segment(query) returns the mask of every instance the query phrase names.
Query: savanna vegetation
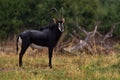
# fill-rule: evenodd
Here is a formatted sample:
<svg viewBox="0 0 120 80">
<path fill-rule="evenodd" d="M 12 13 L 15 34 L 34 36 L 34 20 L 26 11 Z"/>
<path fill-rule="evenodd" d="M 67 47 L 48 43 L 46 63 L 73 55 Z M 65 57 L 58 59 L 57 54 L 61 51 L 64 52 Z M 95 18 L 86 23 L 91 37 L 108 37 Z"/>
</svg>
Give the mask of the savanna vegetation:
<svg viewBox="0 0 120 80">
<path fill-rule="evenodd" d="M 61 8 L 64 8 L 64 17 L 66 22 L 65 23 L 65 32 L 69 33 L 73 31 L 73 30 L 77 30 L 75 27 L 74 22 L 77 21 L 80 25 L 88 30 L 92 30 L 95 22 L 100 21 L 101 23 L 99 27 L 99 31 L 103 34 L 107 32 L 108 30 L 112 25 L 112 24 L 120 21 L 120 0 L 91 0 L 93 1 L 87 0 L 67 0 L 69 1 L 63 0 L 0 0 L 0 40 L 6 40 L 7 38 L 11 38 L 12 36 L 17 34 L 23 30 L 26 29 L 34 28 L 38 28 L 44 25 L 46 25 L 50 23 L 52 19 L 53 18 L 57 18 L 57 16 L 54 12 L 50 12 L 50 9 L 54 7 L 58 9 L 61 13 Z M 119 33 L 120 35 L 120 29 L 119 24 L 118 24 L 113 34 L 114 34 L 114 37 L 120 38 Z"/>
<path fill-rule="evenodd" d="M 120 34 L 120 0 L 0 0 L 0 80 L 120 80 Z M 65 25 L 64 23 L 65 31 L 60 41 L 60 42 L 56 48 L 53 55 L 53 69 L 49 69 L 48 64 L 48 58 L 47 49 L 40 50 L 31 50 L 31 48 L 28 49 L 24 57 L 23 58 L 23 68 L 19 68 L 18 65 L 18 55 L 16 55 L 16 50 L 15 46 L 16 42 L 16 36 L 21 32 L 27 29 L 38 29 L 45 25 L 47 25 L 51 22 L 53 18 L 57 19 L 58 17 L 55 12 L 50 11 L 51 9 L 52 8 L 57 8 L 60 13 L 65 19 Z M 64 49 L 59 50 L 58 48 L 65 47 L 70 47 L 76 44 L 77 44 L 78 40 L 82 39 L 83 41 L 87 38 L 85 34 L 83 33 L 85 29 L 86 30 L 88 34 L 89 32 L 95 30 L 96 23 L 100 23 L 98 24 L 100 25 L 97 24 L 97 31 L 102 35 L 104 35 L 108 33 L 112 27 L 116 24 L 114 29 L 111 33 L 110 35 L 110 39 L 105 41 L 108 42 L 109 46 L 112 45 L 112 49 L 107 49 L 106 51 L 102 50 L 101 50 L 103 46 L 101 47 L 99 43 L 94 44 L 92 48 L 93 51 L 95 49 L 96 52 L 91 54 L 87 54 L 87 51 L 80 52 L 79 50 L 72 53 L 64 51 Z M 100 40 L 98 36 L 96 37 L 95 35 L 96 40 Z M 103 37 L 103 39 L 108 39 L 108 37 Z M 62 7 L 63 9 L 63 16 L 62 13 Z M 71 37 L 71 34 L 75 34 L 73 35 Z M 80 26 L 79 28 L 77 27 Z"/>
<path fill-rule="evenodd" d="M 120 78 L 120 54 L 111 54 L 107 55 L 103 54 L 100 55 L 96 54 L 92 55 L 88 55 L 84 53 L 83 53 L 79 56 L 77 56 L 69 54 L 64 54 L 58 55 L 56 52 L 53 57 L 53 69 L 49 69 L 48 64 L 47 66 L 48 61 L 48 57 L 47 56 L 46 51 L 44 51 L 38 54 L 33 54 L 31 53 L 31 49 L 29 49 L 25 55 L 23 59 L 24 61 L 24 68 L 20 68 L 16 65 L 18 65 L 18 57 L 12 53 L 8 54 L 10 55 L 4 53 L 2 54 L 1 52 L 0 57 L 0 80 L 37 80 L 119 80 Z"/>
</svg>

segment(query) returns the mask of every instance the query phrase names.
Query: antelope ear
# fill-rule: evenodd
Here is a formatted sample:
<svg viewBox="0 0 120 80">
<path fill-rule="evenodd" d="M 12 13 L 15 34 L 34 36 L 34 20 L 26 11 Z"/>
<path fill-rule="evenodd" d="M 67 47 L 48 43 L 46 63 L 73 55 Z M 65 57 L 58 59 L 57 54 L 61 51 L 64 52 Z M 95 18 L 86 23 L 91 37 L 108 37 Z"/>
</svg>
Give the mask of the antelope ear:
<svg viewBox="0 0 120 80">
<path fill-rule="evenodd" d="M 52 18 L 54 19 L 52 19 L 55 24 L 56 24 L 57 20 L 56 22 L 56 19 Z"/>
<path fill-rule="evenodd" d="M 62 20 L 63 24 L 65 21 L 65 19 L 63 17 Z"/>
</svg>

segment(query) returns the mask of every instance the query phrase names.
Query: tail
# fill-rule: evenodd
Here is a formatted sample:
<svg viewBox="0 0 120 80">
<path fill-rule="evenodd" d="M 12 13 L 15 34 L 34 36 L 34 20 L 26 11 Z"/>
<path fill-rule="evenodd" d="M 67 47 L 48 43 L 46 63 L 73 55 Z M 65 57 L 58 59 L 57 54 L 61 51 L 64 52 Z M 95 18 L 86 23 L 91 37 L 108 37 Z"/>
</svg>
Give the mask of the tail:
<svg viewBox="0 0 120 80">
<path fill-rule="evenodd" d="M 18 54 L 18 49 L 19 51 L 18 44 L 19 37 L 18 35 L 16 42 L 16 54 Z"/>
</svg>

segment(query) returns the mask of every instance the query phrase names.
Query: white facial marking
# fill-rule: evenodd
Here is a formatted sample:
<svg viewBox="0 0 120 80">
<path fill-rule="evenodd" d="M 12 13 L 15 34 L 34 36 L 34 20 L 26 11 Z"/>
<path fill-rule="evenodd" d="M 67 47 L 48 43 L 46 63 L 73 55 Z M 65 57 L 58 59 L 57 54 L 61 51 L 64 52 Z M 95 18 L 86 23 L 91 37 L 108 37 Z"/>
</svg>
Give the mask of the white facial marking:
<svg viewBox="0 0 120 80">
<path fill-rule="evenodd" d="M 65 31 L 64 30 L 64 26 L 62 22 L 62 31 L 61 32 Z"/>
<path fill-rule="evenodd" d="M 64 31 L 63 24 L 62 22 L 61 26 L 59 22 L 58 24 L 58 28 L 62 33 Z M 61 29 L 62 26 L 63 29 Z"/>
<path fill-rule="evenodd" d="M 58 28 L 61 32 L 60 24 L 59 22 L 58 24 Z"/>
</svg>

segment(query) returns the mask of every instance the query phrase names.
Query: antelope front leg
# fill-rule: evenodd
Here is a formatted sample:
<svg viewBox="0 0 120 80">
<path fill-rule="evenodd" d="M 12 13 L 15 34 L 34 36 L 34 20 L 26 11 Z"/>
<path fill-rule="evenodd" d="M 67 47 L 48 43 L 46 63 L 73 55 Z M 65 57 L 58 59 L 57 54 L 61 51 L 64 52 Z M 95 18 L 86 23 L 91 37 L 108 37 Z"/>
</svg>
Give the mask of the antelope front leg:
<svg viewBox="0 0 120 80">
<path fill-rule="evenodd" d="M 52 58 L 53 48 L 49 48 L 49 67 L 52 68 Z"/>
</svg>

